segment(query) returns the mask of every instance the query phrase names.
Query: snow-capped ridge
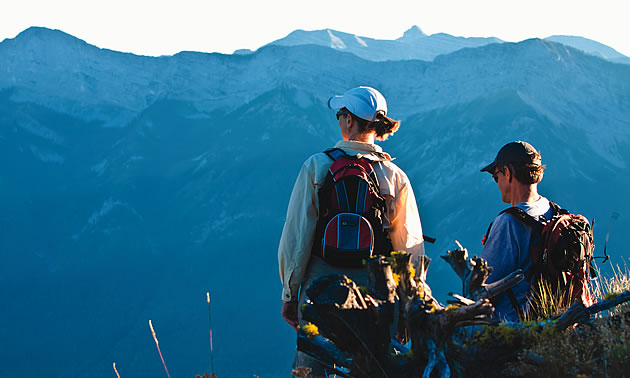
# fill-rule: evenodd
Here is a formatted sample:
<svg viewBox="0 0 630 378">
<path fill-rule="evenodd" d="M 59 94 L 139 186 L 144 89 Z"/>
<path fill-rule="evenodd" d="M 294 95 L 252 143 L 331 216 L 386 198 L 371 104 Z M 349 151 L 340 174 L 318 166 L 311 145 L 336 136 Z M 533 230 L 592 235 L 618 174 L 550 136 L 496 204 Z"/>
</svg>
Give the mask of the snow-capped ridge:
<svg viewBox="0 0 630 378">
<path fill-rule="evenodd" d="M 401 37 L 395 40 L 381 40 L 330 29 L 308 31 L 301 29 L 294 30 L 285 37 L 265 45 L 280 45 L 289 46 L 314 44 L 347 51 L 365 59 L 377 61 L 418 59 L 429 61 L 433 60 L 436 56 L 449 53 L 465 47 L 477 47 L 493 43 L 505 42 L 495 37 L 467 37 L 455 36 L 445 33 L 439 33 L 428 35 L 417 25 L 413 25 L 403 33 Z M 120 54 L 153 58 L 166 58 L 184 53 L 198 53 L 193 51 L 182 51 L 176 54 L 153 57 L 117 51 L 99 47 L 61 30 L 37 26 L 32 26 L 19 33 L 16 37 L 6 39 L 0 42 L 0 46 L 5 45 L 18 44 L 35 49 L 57 48 L 61 45 L 72 46 L 76 48 L 87 46 L 94 49 L 106 51 L 116 54 Z M 617 63 L 630 64 L 630 57 L 623 55 L 613 48 L 599 42 L 579 36 L 561 35 L 553 35 L 543 40 L 563 44 L 604 59 Z M 236 49 L 232 55 L 250 55 L 253 51 L 246 49 Z M 197 52 L 203 54 L 207 52 Z"/>
<path fill-rule="evenodd" d="M 335 49 L 341 49 L 354 54 L 364 59 L 376 61 L 401 60 L 409 60 L 416 59 L 428 61 L 434 60 L 437 56 L 450 53 L 465 48 L 474 48 L 496 43 L 506 43 L 497 37 L 469 37 L 455 36 L 445 33 L 425 34 L 419 26 L 414 25 L 404 32 L 403 36 L 395 40 L 383 40 L 350 34 L 331 29 L 308 31 L 300 29 L 294 31 L 285 37 L 267 44 L 289 46 L 315 44 Z M 552 36 L 544 39 L 544 40 L 563 44 L 616 63 L 630 64 L 630 58 L 603 44 L 586 38 L 575 36 Z"/>
<path fill-rule="evenodd" d="M 345 49 L 347 48 L 345 44 L 340 38 L 333 34 L 333 33 L 329 28 L 327 31 L 330 38 L 330 46 L 331 48 L 340 49 Z"/>
<path fill-rule="evenodd" d="M 378 61 L 417 60 L 432 61 L 436 56 L 453 52 L 465 47 L 477 47 L 493 43 L 503 42 L 496 38 L 470 38 L 456 37 L 442 33 L 427 36 L 418 26 L 412 26 L 400 38 L 393 40 L 376 39 L 343 32 L 331 29 L 316 30 L 312 31 L 298 30 L 294 31 L 285 37 L 270 43 L 266 46 L 270 45 L 293 46 L 314 44 L 348 52 L 367 60 Z"/>
</svg>

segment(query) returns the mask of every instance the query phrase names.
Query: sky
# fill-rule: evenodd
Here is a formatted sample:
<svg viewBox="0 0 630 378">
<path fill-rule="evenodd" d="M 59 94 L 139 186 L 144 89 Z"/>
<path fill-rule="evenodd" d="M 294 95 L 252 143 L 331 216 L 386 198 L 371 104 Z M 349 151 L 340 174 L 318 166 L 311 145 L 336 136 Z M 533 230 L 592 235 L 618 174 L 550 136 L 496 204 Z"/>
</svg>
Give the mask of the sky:
<svg viewBox="0 0 630 378">
<path fill-rule="evenodd" d="M 0 0 L 0 41 L 14 37 L 29 26 L 40 26 L 61 30 L 98 47 L 144 55 L 171 55 L 181 51 L 219 52 L 229 54 L 238 49 L 255 49 L 285 36 L 296 29 L 315 30 L 328 28 L 365 37 L 380 39 L 397 39 L 411 26 L 416 25 L 428 34 L 443 33 L 466 37 L 497 37 L 511 43 L 530 38 L 543 38 L 553 35 L 574 35 L 589 38 L 612 47 L 626 56 L 630 56 L 630 1 L 626 0 L 433 0 L 391 0 L 387 1 L 361 0 L 266 0 L 107 0 Z"/>
</svg>

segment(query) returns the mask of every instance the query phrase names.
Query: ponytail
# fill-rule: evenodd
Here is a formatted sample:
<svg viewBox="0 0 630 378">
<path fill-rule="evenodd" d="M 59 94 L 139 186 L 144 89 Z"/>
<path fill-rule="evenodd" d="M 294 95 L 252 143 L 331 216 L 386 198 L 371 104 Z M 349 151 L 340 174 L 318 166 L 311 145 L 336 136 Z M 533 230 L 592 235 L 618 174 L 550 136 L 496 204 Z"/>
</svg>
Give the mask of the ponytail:
<svg viewBox="0 0 630 378">
<path fill-rule="evenodd" d="M 386 116 L 382 112 L 378 112 L 375 117 L 375 120 L 371 122 L 367 125 L 368 128 L 376 131 L 376 139 L 382 141 L 386 140 L 389 136 L 394 134 L 400 126 L 401 122 L 392 119 Z"/>
<path fill-rule="evenodd" d="M 380 111 L 376 113 L 374 120 L 370 122 L 359 117 L 348 111 L 347 107 L 342 109 L 349 113 L 357 123 L 361 132 L 371 131 L 375 131 L 376 135 L 375 139 L 382 141 L 387 140 L 388 137 L 396 132 L 400 126 L 401 121 L 397 121 L 385 116 L 384 112 Z"/>
</svg>

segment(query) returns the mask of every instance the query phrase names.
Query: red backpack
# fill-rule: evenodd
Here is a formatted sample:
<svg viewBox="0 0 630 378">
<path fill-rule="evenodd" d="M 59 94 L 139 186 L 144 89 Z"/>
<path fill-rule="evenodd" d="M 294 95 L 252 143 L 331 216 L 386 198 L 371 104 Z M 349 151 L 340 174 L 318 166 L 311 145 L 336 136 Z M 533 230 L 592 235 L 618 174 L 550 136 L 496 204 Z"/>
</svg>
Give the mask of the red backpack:
<svg viewBox="0 0 630 378">
<path fill-rule="evenodd" d="M 333 266 L 354 268 L 362 265 L 365 260 L 375 254 L 390 255 L 392 248 L 387 231 L 383 227 L 383 218 L 386 211 L 386 206 L 384 197 L 380 195 L 378 180 L 370 161 L 360 155 L 354 156 L 347 155 L 343 150 L 337 148 L 324 151 L 333 160 L 324 183 L 318 192 L 319 200 L 319 215 L 313 252 L 324 259 L 328 263 Z"/>
<path fill-rule="evenodd" d="M 582 301 L 587 306 L 593 304 L 589 289 L 589 273 L 595 275 L 592 265 L 593 251 L 594 247 L 592 230 L 588 221 L 584 216 L 577 214 L 572 214 L 561 208 L 555 202 L 549 201 L 554 215 L 549 221 L 540 222 L 518 207 L 511 207 L 502 212 L 508 213 L 518 220 L 533 228 L 534 232 L 531 240 L 530 253 L 533 264 L 528 276 L 531 283 L 539 282 L 543 278 L 554 292 L 564 293 L 562 305 L 569 305 L 577 301 Z"/>
</svg>

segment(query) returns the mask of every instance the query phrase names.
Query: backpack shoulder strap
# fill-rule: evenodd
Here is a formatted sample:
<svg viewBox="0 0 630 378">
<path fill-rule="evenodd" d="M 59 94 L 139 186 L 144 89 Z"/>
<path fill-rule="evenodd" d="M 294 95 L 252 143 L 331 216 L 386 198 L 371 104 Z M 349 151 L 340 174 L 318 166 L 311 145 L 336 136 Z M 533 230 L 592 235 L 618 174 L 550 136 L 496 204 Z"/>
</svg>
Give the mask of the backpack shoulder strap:
<svg viewBox="0 0 630 378">
<path fill-rule="evenodd" d="M 537 233 L 541 234 L 544 227 L 544 225 L 533 217 L 525 212 L 524 210 L 518 207 L 511 207 L 502 211 L 500 214 L 506 213 L 512 216 L 519 221 L 528 226 L 532 228 Z"/>
<path fill-rule="evenodd" d="M 347 155 L 342 149 L 338 148 L 332 148 L 324 151 L 325 154 L 334 161 L 336 161 L 342 157 L 347 156 Z"/>
<path fill-rule="evenodd" d="M 569 214 L 569 211 L 560 207 L 559 205 L 554 202 L 550 200 L 549 201 L 550 207 L 551 207 L 553 212 L 552 216 L 560 214 L 560 215 Z"/>
<path fill-rule="evenodd" d="M 495 222 L 491 222 L 488 227 L 486 233 L 483 235 L 481 243 L 485 246 L 487 240 L 493 224 Z"/>
</svg>

